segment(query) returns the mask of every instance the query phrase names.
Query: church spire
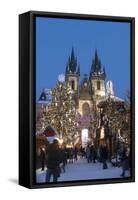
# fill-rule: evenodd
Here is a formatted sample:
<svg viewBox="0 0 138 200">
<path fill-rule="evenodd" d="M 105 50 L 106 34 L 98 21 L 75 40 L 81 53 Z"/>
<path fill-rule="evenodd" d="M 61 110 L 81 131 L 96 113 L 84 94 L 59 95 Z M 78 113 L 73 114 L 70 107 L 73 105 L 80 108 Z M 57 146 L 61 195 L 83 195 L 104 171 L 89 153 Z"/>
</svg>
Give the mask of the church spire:
<svg viewBox="0 0 138 200">
<path fill-rule="evenodd" d="M 67 87 L 68 85 L 72 90 L 74 92 L 78 92 L 79 86 L 80 70 L 80 66 L 78 65 L 77 58 L 74 52 L 74 48 L 72 47 L 71 53 L 68 60 L 66 68 L 66 72 L 65 77 Z"/>
<path fill-rule="evenodd" d="M 66 75 L 67 73 L 76 74 L 77 72 L 77 57 L 75 57 L 74 49 L 72 46 L 71 55 L 69 57 L 66 69 Z"/>
<path fill-rule="evenodd" d="M 91 73 L 95 71 L 95 64 L 94 59 L 92 59 L 91 72 Z"/>
<path fill-rule="evenodd" d="M 105 70 L 104 68 L 102 72 L 102 67 L 100 58 L 99 58 L 97 49 L 95 49 L 95 53 L 93 59 L 92 57 L 92 61 L 90 73 L 90 79 L 91 77 L 95 77 L 95 76 L 100 78 L 105 79 L 105 74 L 106 76 L 105 71 Z"/>
<path fill-rule="evenodd" d="M 96 48 L 95 50 L 95 64 L 98 64 L 99 62 L 98 53 Z"/>
<path fill-rule="evenodd" d="M 95 72 L 101 72 L 101 62 L 98 56 L 98 53 L 96 48 L 95 50 L 95 54 L 94 63 L 94 67 L 93 67 Z"/>
<path fill-rule="evenodd" d="M 71 56 L 71 60 L 74 60 L 75 59 L 74 52 L 74 48 L 72 46 Z"/>
</svg>

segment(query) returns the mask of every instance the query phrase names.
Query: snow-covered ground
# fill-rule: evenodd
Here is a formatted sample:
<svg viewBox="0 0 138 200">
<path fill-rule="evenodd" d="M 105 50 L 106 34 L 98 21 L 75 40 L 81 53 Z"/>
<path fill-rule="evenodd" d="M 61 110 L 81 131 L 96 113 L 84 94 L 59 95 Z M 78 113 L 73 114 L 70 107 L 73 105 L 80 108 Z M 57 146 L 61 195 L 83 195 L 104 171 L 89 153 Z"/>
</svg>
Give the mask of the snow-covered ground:
<svg viewBox="0 0 138 200">
<path fill-rule="evenodd" d="M 108 169 L 104 170 L 102 168 L 102 163 L 87 163 L 86 159 L 82 158 L 84 159 L 79 159 L 78 161 L 74 161 L 74 163 L 72 164 L 67 164 L 65 173 L 62 172 L 58 181 L 69 181 L 76 180 L 101 179 L 119 178 L 121 178 L 120 175 L 122 171 L 122 169 L 117 167 L 113 167 L 109 162 L 108 165 Z M 36 172 L 36 179 L 37 183 L 43 183 L 45 182 L 46 172 L 46 167 L 44 171 L 41 171 L 41 169 L 38 169 Z M 131 176 L 130 175 L 128 171 L 126 173 L 127 178 L 128 177 Z"/>
</svg>

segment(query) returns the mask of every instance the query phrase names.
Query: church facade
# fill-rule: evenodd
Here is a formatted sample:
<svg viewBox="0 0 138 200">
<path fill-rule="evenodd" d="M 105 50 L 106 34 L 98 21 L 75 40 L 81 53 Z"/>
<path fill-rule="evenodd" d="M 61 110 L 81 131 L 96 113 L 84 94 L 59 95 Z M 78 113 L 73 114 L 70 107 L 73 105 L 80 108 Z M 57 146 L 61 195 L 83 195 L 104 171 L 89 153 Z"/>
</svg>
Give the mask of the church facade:
<svg viewBox="0 0 138 200">
<path fill-rule="evenodd" d="M 105 68 L 102 67 L 101 61 L 98 55 L 97 50 L 95 50 L 95 54 L 92 60 L 92 63 L 91 63 L 89 75 L 85 74 L 83 79 L 81 82 L 80 77 L 80 67 L 77 62 L 77 58 L 76 58 L 74 53 L 74 49 L 72 48 L 71 56 L 69 57 L 66 68 L 65 77 L 65 81 L 67 86 L 71 86 L 70 87 L 74 94 L 77 100 L 77 109 L 78 113 L 82 116 L 89 115 L 94 110 L 94 106 L 96 106 L 99 100 L 104 96 L 105 96 L 105 81 L 106 77 Z"/>
</svg>

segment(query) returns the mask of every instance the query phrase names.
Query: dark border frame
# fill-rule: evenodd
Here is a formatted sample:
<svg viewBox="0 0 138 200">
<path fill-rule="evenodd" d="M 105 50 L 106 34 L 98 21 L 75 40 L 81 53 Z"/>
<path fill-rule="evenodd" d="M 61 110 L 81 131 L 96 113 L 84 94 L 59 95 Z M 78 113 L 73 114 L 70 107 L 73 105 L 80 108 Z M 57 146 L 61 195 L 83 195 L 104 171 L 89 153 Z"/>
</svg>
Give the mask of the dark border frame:
<svg viewBox="0 0 138 200">
<path fill-rule="evenodd" d="M 26 187 L 31 188 L 40 188 L 66 186 L 74 186 L 85 185 L 117 183 L 134 182 L 135 180 L 135 18 L 129 17 L 119 17 L 111 16 L 95 15 L 81 14 L 65 13 L 43 12 L 35 11 L 31 11 L 19 15 L 19 184 Z M 36 183 L 35 178 L 35 135 L 31 133 L 35 133 L 35 88 L 36 90 L 35 83 L 35 68 L 36 70 L 35 61 L 36 48 L 35 45 L 35 32 L 36 28 L 35 19 L 37 17 L 63 18 L 66 19 L 75 19 L 103 21 L 122 22 L 126 22 L 130 23 L 131 27 L 131 31 L 130 36 L 131 43 L 130 47 L 131 53 L 130 60 L 131 72 L 130 76 L 131 84 L 131 115 L 132 113 L 131 123 L 132 137 L 131 135 L 132 143 L 131 141 L 132 157 L 132 164 L 131 177 L 127 178 L 119 179 L 120 178 L 110 179 L 84 180 L 59 182 L 57 183 Z"/>
</svg>

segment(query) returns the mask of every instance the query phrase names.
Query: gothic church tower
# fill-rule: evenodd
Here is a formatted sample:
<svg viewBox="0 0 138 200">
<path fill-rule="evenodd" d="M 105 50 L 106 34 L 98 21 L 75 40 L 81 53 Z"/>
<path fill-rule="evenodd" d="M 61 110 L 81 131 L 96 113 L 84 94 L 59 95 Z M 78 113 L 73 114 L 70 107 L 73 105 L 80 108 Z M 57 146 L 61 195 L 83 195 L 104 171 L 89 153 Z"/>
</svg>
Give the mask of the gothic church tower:
<svg viewBox="0 0 138 200">
<path fill-rule="evenodd" d="M 92 63 L 91 68 L 90 75 L 89 79 L 91 84 L 93 96 L 94 97 L 97 99 L 102 96 L 105 96 L 105 80 L 106 76 L 105 69 L 102 70 L 101 62 L 98 56 L 97 50 L 95 50 L 95 55 L 93 60 L 92 58 Z"/>
<path fill-rule="evenodd" d="M 65 75 L 66 85 L 71 87 L 72 91 L 77 92 L 78 92 L 79 86 L 80 69 L 80 67 L 77 63 L 77 59 L 74 54 L 74 50 L 72 47 L 71 57 L 70 55 L 67 63 Z"/>
</svg>

